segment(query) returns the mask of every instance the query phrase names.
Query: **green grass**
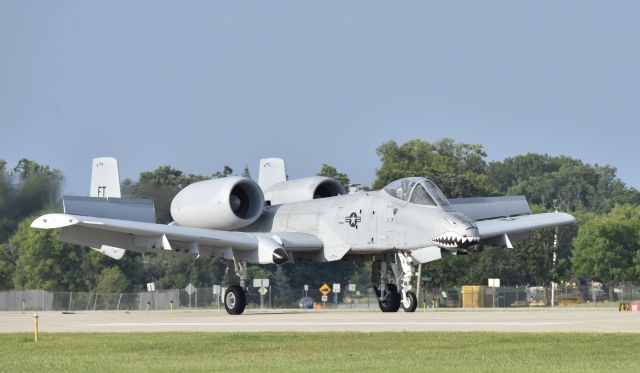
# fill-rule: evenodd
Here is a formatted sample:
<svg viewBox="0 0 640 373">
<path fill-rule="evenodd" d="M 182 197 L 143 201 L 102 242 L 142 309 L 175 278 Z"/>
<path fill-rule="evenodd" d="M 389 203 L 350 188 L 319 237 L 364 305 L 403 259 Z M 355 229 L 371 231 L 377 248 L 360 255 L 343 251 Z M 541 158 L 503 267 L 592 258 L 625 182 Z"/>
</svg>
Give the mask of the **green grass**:
<svg viewBox="0 0 640 373">
<path fill-rule="evenodd" d="M 36 371 L 40 372 L 75 371 L 174 371 L 276 372 L 287 371 L 412 372 L 433 371 L 456 372 L 480 371 L 495 372 L 543 372 L 640 371 L 640 335 L 634 334 L 546 333 L 402 333 L 346 333 L 144 333 L 112 334 L 103 333 L 55 334 L 42 334 L 39 343 L 33 342 L 31 334 L 0 334 L 0 372 Z"/>
</svg>

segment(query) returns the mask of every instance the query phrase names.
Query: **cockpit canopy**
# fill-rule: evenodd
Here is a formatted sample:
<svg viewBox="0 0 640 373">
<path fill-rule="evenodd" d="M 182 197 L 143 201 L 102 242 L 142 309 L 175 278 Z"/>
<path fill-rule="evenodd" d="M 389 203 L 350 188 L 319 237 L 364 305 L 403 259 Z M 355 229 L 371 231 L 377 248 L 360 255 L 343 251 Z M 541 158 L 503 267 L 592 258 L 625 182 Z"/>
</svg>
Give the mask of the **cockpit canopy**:
<svg viewBox="0 0 640 373">
<path fill-rule="evenodd" d="M 449 206 L 449 202 L 439 188 L 431 181 L 425 178 L 419 177 L 411 177 L 394 181 L 383 188 L 384 191 L 391 196 L 411 203 L 430 206 Z"/>
</svg>

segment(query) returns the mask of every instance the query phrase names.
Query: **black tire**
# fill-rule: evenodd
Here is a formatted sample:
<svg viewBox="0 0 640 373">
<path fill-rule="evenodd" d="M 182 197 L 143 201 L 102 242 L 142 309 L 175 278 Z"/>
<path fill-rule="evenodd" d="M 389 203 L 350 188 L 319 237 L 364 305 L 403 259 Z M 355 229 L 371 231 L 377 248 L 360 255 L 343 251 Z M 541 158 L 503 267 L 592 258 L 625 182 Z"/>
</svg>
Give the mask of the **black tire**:
<svg viewBox="0 0 640 373">
<path fill-rule="evenodd" d="M 224 301 L 225 309 L 229 315 L 239 315 L 243 313 L 245 309 L 246 303 L 246 294 L 244 290 L 238 285 L 232 285 L 227 288 L 225 294 Z"/>
<path fill-rule="evenodd" d="M 402 306 L 404 311 L 407 312 L 413 312 L 416 310 L 417 306 L 417 299 L 416 295 L 412 292 L 407 292 L 406 296 L 409 301 L 409 305 L 407 307 L 402 301 Z"/>
<path fill-rule="evenodd" d="M 399 310 L 401 301 L 401 295 L 397 292 L 397 288 L 395 284 L 387 284 L 387 290 L 385 293 L 385 297 L 383 300 L 379 300 L 379 306 L 382 312 L 396 312 Z"/>
</svg>

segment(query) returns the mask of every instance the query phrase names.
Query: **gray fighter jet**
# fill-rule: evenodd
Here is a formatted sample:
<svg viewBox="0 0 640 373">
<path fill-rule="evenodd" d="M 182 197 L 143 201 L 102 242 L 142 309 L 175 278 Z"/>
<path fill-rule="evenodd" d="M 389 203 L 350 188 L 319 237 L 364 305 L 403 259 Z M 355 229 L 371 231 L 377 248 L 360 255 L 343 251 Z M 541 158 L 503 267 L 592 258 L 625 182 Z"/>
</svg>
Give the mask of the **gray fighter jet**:
<svg viewBox="0 0 640 373">
<path fill-rule="evenodd" d="M 240 177 L 229 177 L 196 182 L 186 187 L 177 194 L 171 204 L 172 224 L 155 224 L 155 213 L 152 201 L 121 198 L 116 160 L 112 158 L 96 158 L 93 162 L 91 197 L 64 197 L 64 213 L 47 214 L 34 220 L 31 227 L 45 229 L 59 228 L 62 241 L 88 246 L 115 259 L 120 259 L 126 250 L 222 259 L 226 260 L 229 285 L 223 299 L 228 314 L 242 314 L 246 304 L 245 284 L 247 263 L 262 264 L 281 264 L 304 260 L 320 262 L 347 260 L 373 260 L 372 281 L 382 312 L 397 312 L 401 305 L 406 312 L 414 312 L 417 302 L 411 283 L 415 265 L 440 259 L 445 255 L 462 255 L 486 245 L 512 246 L 513 241 L 527 238 L 529 231 L 573 223 L 574 217 L 565 213 L 532 214 L 524 196 L 448 199 L 432 181 L 421 177 L 411 177 L 395 181 L 378 191 L 359 191 L 348 193 L 342 185 L 333 179 L 318 176 L 287 181 L 284 160 L 276 158 L 261 159 L 259 182 Z"/>
</svg>

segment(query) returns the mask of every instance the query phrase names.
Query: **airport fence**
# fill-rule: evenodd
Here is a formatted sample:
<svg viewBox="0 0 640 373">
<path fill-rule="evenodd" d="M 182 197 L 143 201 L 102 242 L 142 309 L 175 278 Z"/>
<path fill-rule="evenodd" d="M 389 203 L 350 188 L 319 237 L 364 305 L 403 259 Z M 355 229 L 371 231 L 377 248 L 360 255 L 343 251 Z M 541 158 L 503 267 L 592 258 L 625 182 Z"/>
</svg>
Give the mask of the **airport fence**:
<svg viewBox="0 0 640 373">
<path fill-rule="evenodd" d="M 640 301 L 640 284 L 628 282 L 615 284 L 604 284 L 595 282 L 587 285 L 559 284 L 552 286 L 495 287 L 483 286 L 464 286 L 451 288 L 425 287 L 421 303 L 421 307 L 434 308 L 502 308 L 568 306 L 589 306 L 593 307 L 616 306 L 621 302 Z"/>
<path fill-rule="evenodd" d="M 125 311 L 130 310 L 143 311 L 179 309 L 224 309 L 223 295 L 226 288 L 222 285 L 202 288 L 192 288 L 190 293 L 185 289 L 171 289 L 125 293 L 69 292 L 55 292 L 43 290 L 18 290 L 0 291 L 0 311 L 93 311 L 106 310 Z M 290 288 L 282 289 L 275 286 L 268 286 L 263 289 L 251 287 L 247 288 L 247 308 L 308 308 L 321 307 L 344 308 L 377 308 L 377 301 L 372 290 L 356 291 L 345 291 L 328 295 L 324 303 L 319 289 Z"/>
<path fill-rule="evenodd" d="M 508 287 L 466 286 L 447 288 L 428 286 L 421 287 L 418 295 L 420 308 L 505 308 L 557 306 L 561 307 L 582 306 L 600 307 L 616 305 L 620 302 L 640 301 L 640 283 L 624 283 L 609 285 L 595 283 L 587 285 L 558 284 L 553 291 L 551 287 Z M 0 311 L 91 311 L 106 310 L 125 311 L 130 310 L 145 311 L 178 309 L 224 309 L 223 298 L 220 293 L 224 293 L 225 286 L 206 287 L 190 289 L 191 293 L 184 289 L 172 289 L 123 293 L 71 292 L 54 292 L 42 290 L 18 290 L 0 291 Z M 342 284 L 340 293 L 330 291 L 324 300 L 318 286 L 306 288 L 279 288 L 274 285 L 262 288 L 247 287 L 248 308 L 343 308 L 378 309 L 376 296 L 369 285 L 351 287 L 347 284 Z"/>
</svg>

